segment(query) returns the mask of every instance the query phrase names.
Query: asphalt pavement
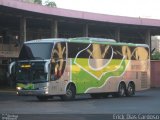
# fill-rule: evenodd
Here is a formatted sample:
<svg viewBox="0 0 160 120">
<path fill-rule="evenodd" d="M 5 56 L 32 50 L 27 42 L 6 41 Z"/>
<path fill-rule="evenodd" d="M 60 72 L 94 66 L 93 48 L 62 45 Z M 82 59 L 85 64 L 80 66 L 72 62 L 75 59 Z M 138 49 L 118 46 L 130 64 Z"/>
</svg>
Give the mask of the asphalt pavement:
<svg viewBox="0 0 160 120">
<path fill-rule="evenodd" d="M 1 118 L 4 120 L 9 117 L 22 120 L 31 118 L 39 120 L 40 119 L 50 119 L 55 120 L 59 119 L 66 120 L 74 119 L 83 120 L 88 120 L 93 119 L 91 120 L 112 119 L 130 119 L 130 120 L 139 118 L 138 115 L 148 114 L 150 115 L 155 114 L 153 115 L 160 115 L 160 88 L 153 88 L 146 91 L 137 92 L 135 96 L 133 97 L 113 98 L 111 97 L 103 99 L 93 99 L 88 95 L 78 95 L 74 101 L 62 101 L 57 97 L 54 98 L 44 102 L 38 101 L 36 97 L 32 96 L 17 96 L 15 91 L 7 91 L 1 90 L 0 93 L 0 110 Z M 126 117 L 131 114 L 131 117 Z M 159 120 L 160 120 L 160 116 L 159 116 Z"/>
</svg>

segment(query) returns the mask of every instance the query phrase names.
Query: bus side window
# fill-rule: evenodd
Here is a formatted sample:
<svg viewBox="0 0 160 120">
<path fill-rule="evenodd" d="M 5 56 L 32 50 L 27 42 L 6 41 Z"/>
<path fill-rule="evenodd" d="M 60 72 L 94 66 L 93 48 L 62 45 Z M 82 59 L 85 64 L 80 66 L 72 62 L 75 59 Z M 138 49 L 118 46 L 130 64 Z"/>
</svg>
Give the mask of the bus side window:
<svg viewBox="0 0 160 120">
<path fill-rule="evenodd" d="M 112 46 L 114 52 L 113 59 L 123 59 L 122 46 Z"/>
</svg>

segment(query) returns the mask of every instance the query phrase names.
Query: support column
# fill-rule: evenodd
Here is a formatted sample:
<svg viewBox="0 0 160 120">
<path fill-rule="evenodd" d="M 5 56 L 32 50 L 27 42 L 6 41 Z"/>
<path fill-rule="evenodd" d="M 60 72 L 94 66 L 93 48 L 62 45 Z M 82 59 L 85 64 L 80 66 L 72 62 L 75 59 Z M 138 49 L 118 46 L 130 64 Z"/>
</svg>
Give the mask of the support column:
<svg viewBox="0 0 160 120">
<path fill-rule="evenodd" d="M 116 28 L 115 35 L 115 40 L 118 42 L 120 42 L 120 28 L 118 28 L 120 27 Z"/>
<path fill-rule="evenodd" d="M 151 35 L 150 30 L 147 30 L 145 34 L 145 44 L 148 44 L 150 48 L 151 46 Z"/>
<path fill-rule="evenodd" d="M 58 21 L 56 20 L 51 20 L 51 37 L 54 38 L 58 38 Z"/>
<path fill-rule="evenodd" d="M 20 19 L 20 44 L 22 45 L 26 40 L 26 19 L 27 18 L 23 17 L 21 18 Z"/>
<path fill-rule="evenodd" d="M 84 37 L 88 37 L 88 24 L 85 24 L 83 27 L 83 35 Z"/>
</svg>

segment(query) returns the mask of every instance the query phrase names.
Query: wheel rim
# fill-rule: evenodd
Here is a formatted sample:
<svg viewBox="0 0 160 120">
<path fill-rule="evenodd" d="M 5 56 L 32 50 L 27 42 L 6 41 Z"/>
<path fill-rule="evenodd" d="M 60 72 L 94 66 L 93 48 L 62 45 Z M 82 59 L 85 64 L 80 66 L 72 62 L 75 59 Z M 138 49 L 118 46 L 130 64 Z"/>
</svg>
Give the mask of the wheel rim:
<svg viewBox="0 0 160 120">
<path fill-rule="evenodd" d="M 66 96 L 71 97 L 72 97 L 72 92 L 69 88 L 66 93 Z"/>
<path fill-rule="evenodd" d="M 134 93 L 134 89 L 133 85 L 129 85 L 128 88 L 128 93 L 129 95 L 133 95 Z"/>
<path fill-rule="evenodd" d="M 125 90 L 124 85 L 121 84 L 120 87 L 120 96 L 124 96 L 125 94 Z"/>
</svg>

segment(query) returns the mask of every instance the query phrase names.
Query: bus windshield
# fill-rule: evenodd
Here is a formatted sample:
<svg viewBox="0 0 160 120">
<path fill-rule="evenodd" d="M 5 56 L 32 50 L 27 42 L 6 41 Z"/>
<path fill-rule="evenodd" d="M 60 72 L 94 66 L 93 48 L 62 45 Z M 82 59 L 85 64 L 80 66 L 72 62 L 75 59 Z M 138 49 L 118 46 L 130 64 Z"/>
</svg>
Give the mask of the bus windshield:
<svg viewBox="0 0 160 120">
<path fill-rule="evenodd" d="M 19 63 L 17 67 L 16 76 L 17 82 L 28 83 L 35 83 L 46 82 L 47 80 L 47 73 L 44 72 L 44 67 L 45 63 L 37 62 L 39 63 L 31 63 L 33 64 L 25 63 Z"/>
<path fill-rule="evenodd" d="M 24 44 L 22 48 L 19 56 L 19 60 L 31 60 L 44 59 L 42 60 L 46 59 L 50 59 L 51 55 L 51 51 L 53 46 L 53 43 L 26 43 L 28 44 Z"/>
</svg>

